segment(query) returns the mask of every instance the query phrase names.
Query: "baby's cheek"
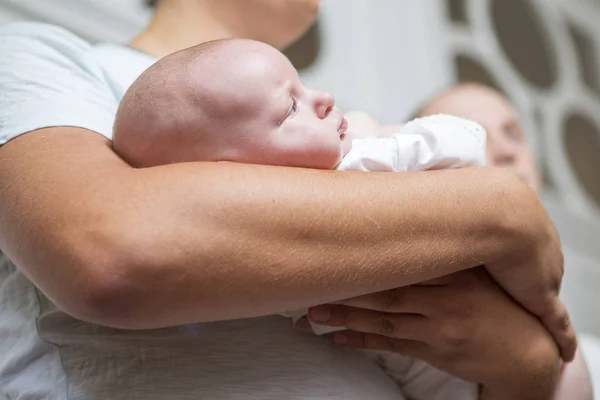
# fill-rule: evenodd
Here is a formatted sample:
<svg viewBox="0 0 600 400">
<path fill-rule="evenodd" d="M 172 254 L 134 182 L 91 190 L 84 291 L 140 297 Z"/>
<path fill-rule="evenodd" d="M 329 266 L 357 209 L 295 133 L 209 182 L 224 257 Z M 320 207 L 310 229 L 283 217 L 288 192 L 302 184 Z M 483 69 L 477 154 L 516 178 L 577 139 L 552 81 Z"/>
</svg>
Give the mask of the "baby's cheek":
<svg viewBox="0 0 600 400">
<path fill-rule="evenodd" d="M 331 141 L 327 146 L 323 148 L 321 153 L 322 165 L 322 169 L 335 169 L 341 160 L 347 153 L 351 147 L 351 140 L 345 141 L 335 140 L 337 141 Z"/>
</svg>

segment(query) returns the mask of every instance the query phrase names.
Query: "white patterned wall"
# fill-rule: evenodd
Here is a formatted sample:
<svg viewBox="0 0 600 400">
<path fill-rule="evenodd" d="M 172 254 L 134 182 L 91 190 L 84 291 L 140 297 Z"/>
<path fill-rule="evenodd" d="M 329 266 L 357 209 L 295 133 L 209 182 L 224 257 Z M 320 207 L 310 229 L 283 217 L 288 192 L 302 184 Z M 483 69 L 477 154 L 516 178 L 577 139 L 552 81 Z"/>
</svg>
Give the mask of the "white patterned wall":
<svg viewBox="0 0 600 400">
<path fill-rule="evenodd" d="M 534 141 L 550 186 L 572 211 L 584 217 L 598 217 L 600 208 L 600 72 L 598 67 L 600 44 L 600 11 L 597 6 L 583 1 L 541 0 L 450 0 L 454 14 L 454 20 L 445 22 L 445 34 L 440 38 L 446 42 L 446 62 L 453 65 L 458 54 L 484 68 L 504 91 L 518 103 L 528 119 Z M 459 11 L 463 7 L 464 15 Z"/>
</svg>

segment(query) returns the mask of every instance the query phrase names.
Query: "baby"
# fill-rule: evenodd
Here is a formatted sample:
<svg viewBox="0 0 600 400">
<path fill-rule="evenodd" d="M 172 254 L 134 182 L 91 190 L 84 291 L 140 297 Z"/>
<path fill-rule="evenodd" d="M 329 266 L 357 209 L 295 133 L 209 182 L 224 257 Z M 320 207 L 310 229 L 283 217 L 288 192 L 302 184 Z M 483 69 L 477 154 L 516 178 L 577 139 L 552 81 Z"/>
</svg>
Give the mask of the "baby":
<svg viewBox="0 0 600 400">
<path fill-rule="evenodd" d="M 345 115 L 336 108 L 333 96 L 328 93 L 307 88 L 300 82 L 297 72 L 285 56 L 270 46 L 250 40 L 224 40 L 212 42 L 181 51 L 163 59 L 142 74 L 125 95 L 118 111 L 114 127 L 113 144 L 115 151 L 133 166 L 148 167 L 180 162 L 223 161 L 323 169 L 370 171 L 410 171 L 484 165 L 485 156 L 485 131 L 476 123 L 449 116 L 435 116 L 415 120 L 404 126 L 382 126 L 362 112 Z M 448 376 L 421 362 L 397 355 L 378 355 L 377 359 L 399 383 L 408 397 L 414 399 L 477 398 L 477 386 Z M 306 314 L 306 309 L 285 314 L 295 321 Z M 318 334 L 331 331 L 324 327 L 312 326 Z M 517 280 L 514 288 L 506 288 L 509 293 L 523 287 Z M 528 293 L 520 293 L 522 298 L 527 298 Z"/>
<path fill-rule="evenodd" d="M 382 126 L 364 113 L 350 113 L 346 116 L 335 107 L 334 97 L 330 93 L 310 89 L 301 84 L 296 71 L 285 56 L 275 49 L 258 42 L 237 39 L 211 42 L 176 53 L 160 61 L 143 74 L 126 93 L 117 114 L 113 138 L 113 149 L 133 166 L 147 167 L 179 162 L 206 161 L 222 161 L 324 169 L 402 171 L 460 167 L 470 165 L 483 165 L 485 152 L 485 131 L 476 123 L 449 116 L 436 116 L 418 120 L 405 126 Z M 366 161 L 365 156 L 374 158 Z"/>
</svg>

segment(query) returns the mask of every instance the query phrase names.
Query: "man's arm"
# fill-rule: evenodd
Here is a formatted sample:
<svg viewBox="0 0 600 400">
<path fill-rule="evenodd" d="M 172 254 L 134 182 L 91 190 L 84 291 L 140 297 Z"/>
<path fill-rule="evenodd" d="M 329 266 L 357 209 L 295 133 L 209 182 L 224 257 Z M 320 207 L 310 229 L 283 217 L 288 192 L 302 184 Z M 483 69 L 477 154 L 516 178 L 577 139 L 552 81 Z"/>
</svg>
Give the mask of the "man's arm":
<svg viewBox="0 0 600 400">
<path fill-rule="evenodd" d="M 71 128 L 50 128 L 26 134 L 0 148 L 0 230 L 0 247 L 58 306 L 75 317 L 110 326 L 135 329 L 152 328 L 185 323 L 259 316 L 305 307 L 422 281 L 502 258 L 507 251 L 526 237 L 539 252 L 544 246 L 534 246 L 537 231 L 544 244 L 547 219 L 536 197 L 519 180 L 500 170 L 474 169 L 407 174 L 345 173 L 218 163 L 189 163 L 146 169 L 132 169 L 111 151 L 109 141 L 86 130 Z"/>
</svg>

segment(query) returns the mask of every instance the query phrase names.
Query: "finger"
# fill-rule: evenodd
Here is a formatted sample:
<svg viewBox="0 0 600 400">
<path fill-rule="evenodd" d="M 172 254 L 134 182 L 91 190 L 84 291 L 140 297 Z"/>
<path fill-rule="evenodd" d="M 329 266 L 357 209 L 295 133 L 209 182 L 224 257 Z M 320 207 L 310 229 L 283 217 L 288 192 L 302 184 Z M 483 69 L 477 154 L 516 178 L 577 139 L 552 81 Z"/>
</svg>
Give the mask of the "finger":
<svg viewBox="0 0 600 400">
<path fill-rule="evenodd" d="M 554 307 L 555 312 L 548 316 L 542 318 L 543 323 L 553 337 L 560 350 L 561 356 L 565 362 L 570 362 L 574 359 L 577 348 L 577 340 L 575 331 L 566 308 L 562 302 L 556 298 Z"/>
<path fill-rule="evenodd" d="M 426 343 L 415 340 L 397 339 L 387 337 L 374 334 L 369 334 L 358 332 L 346 331 L 332 333 L 333 342 L 337 345 L 350 348 L 386 351 L 401 354 L 405 356 L 424 360 L 430 358 L 430 348 Z"/>
<path fill-rule="evenodd" d="M 429 308 L 425 306 L 424 301 L 434 295 L 436 287 L 416 286 L 407 286 L 357 297 L 337 302 L 335 304 L 383 312 L 396 313 L 401 313 L 422 314 Z"/>
<path fill-rule="evenodd" d="M 322 306 L 309 310 L 309 318 L 314 322 L 339 327 L 344 327 L 350 330 L 381 335 L 394 338 L 415 340 L 419 339 L 423 340 L 429 337 L 432 331 L 430 321 L 427 317 L 415 314 L 393 314 L 380 312 L 358 308 L 336 305 L 334 306 Z M 327 321 L 319 320 L 315 320 L 315 316 L 321 307 L 329 307 L 329 317 Z"/>
</svg>

